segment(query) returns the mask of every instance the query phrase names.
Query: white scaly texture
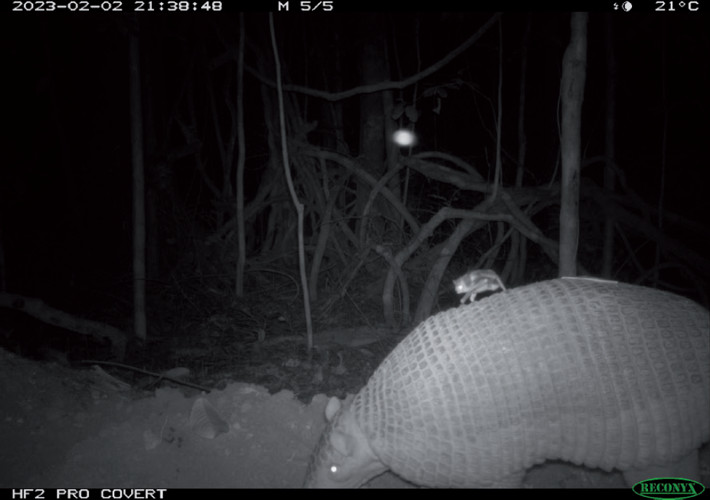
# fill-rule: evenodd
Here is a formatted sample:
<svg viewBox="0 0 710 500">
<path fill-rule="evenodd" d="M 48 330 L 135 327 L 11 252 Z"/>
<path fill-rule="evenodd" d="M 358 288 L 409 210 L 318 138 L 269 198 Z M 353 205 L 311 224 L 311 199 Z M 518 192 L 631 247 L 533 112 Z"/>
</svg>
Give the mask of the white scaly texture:
<svg viewBox="0 0 710 500">
<path fill-rule="evenodd" d="M 400 476 L 418 485 L 439 487 L 518 486 L 526 469 L 544 460 L 559 459 L 607 470 L 641 468 L 650 464 L 674 461 L 710 438 L 710 318 L 707 310 L 689 300 L 666 292 L 619 283 L 579 279 L 561 279 L 537 283 L 499 293 L 482 300 L 432 316 L 419 325 L 385 359 L 349 407 L 377 457 Z"/>
</svg>

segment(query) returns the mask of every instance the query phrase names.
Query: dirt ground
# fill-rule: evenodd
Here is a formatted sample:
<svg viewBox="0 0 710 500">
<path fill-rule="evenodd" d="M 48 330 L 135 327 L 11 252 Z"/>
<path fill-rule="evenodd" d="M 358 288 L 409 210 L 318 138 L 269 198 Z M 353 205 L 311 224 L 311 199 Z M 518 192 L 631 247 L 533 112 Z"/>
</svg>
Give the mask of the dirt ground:
<svg viewBox="0 0 710 500">
<path fill-rule="evenodd" d="M 287 390 L 272 394 L 265 388 L 253 384 L 229 383 L 222 388 L 203 395 L 197 390 L 167 383 L 140 390 L 121 381 L 102 367 L 90 366 L 80 369 L 51 362 L 28 360 L 0 349 L 0 487 L 29 488 L 202 488 L 293 488 L 301 486 L 309 457 L 324 426 L 323 412 L 327 397 L 317 394 L 307 406 Z M 525 487 L 624 487 L 620 474 L 609 474 L 552 462 L 529 472 Z M 370 487 L 412 487 L 388 472 L 371 482 Z M 703 471 L 708 485 L 708 446 L 703 451 Z"/>
</svg>

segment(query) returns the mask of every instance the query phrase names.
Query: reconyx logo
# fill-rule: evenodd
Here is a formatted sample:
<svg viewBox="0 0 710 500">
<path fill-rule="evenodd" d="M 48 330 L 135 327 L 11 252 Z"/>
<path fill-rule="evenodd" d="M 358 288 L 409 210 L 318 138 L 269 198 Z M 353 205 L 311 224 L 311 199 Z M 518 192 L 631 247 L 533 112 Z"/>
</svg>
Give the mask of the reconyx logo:
<svg viewBox="0 0 710 500">
<path fill-rule="evenodd" d="M 654 478 L 641 481 L 635 484 L 632 489 L 637 494 L 643 497 L 660 500 L 677 499 L 685 499 L 694 497 L 700 495 L 706 488 L 699 482 L 683 478 L 662 477 L 664 478 Z"/>
</svg>

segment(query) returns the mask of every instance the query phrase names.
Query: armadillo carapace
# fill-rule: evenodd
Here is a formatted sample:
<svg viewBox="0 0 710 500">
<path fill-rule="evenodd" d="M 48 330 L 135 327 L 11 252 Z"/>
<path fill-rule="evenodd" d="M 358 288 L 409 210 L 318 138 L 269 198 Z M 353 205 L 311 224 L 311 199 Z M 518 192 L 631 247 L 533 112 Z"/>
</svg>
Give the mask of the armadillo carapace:
<svg viewBox="0 0 710 500">
<path fill-rule="evenodd" d="M 621 469 L 628 483 L 656 476 L 677 476 L 697 479 L 697 448 L 710 438 L 710 315 L 708 310 L 683 297 L 653 289 L 600 280 L 556 279 L 504 291 L 482 300 L 434 315 L 420 324 L 385 359 L 351 403 L 343 406 L 333 397 L 325 411 L 329 422 L 309 465 L 305 486 L 356 487 L 388 469 L 416 485 L 445 487 L 519 486 L 528 467 L 554 458 L 604 470 Z"/>
</svg>

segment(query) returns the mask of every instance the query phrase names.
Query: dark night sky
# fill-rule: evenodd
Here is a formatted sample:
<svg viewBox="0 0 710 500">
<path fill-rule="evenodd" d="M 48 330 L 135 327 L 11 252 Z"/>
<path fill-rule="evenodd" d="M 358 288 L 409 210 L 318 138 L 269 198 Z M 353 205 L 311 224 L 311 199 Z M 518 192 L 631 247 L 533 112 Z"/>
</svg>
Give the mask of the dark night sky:
<svg viewBox="0 0 710 500">
<path fill-rule="evenodd" d="M 38 296 L 61 296 L 68 282 L 92 282 L 98 289 L 130 274 L 131 225 L 127 15 L 19 14 L 3 13 L 5 153 L 0 174 L 0 216 L 8 269 L 8 291 Z M 613 25 L 618 66 L 617 155 L 631 186 L 653 205 L 658 197 L 664 112 L 667 117 L 666 208 L 698 221 L 708 217 L 707 175 L 710 146 L 708 92 L 710 88 L 708 17 L 701 13 L 648 13 L 614 14 Z M 144 90 L 156 115 L 161 151 L 179 148 L 180 135 L 160 129 L 175 110 L 180 94 L 194 89 L 197 109 L 207 109 L 207 100 L 199 91 L 205 84 L 201 67 L 218 56 L 237 38 L 238 14 L 178 14 L 140 17 L 144 72 L 151 80 Z M 420 82 L 418 92 L 461 78 L 472 85 L 466 89 L 450 89 L 437 116 L 433 98 L 420 100 L 420 149 L 445 151 L 473 162 L 482 162 L 494 152 L 494 144 L 481 125 L 481 116 L 490 127 L 492 110 L 482 96 L 496 96 L 499 30 L 495 29 L 439 72 Z M 275 15 L 286 78 L 292 83 L 323 89 L 349 88 L 362 83 L 356 55 L 364 40 L 360 14 L 347 13 L 327 15 Z M 544 12 L 532 14 L 527 109 L 529 184 L 545 184 L 554 170 L 558 139 L 556 112 L 562 55 L 569 38 L 569 13 Z M 459 14 L 391 12 L 382 15 L 381 27 L 386 31 L 393 81 L 409 75 L 437 61 L 473 33 L 490 15 L 472 12 Z M 592 13 L 589 22 L 588 62 L 583 129 L 583 158 L 603 154 L 605 127 L 604 98 L 606 71 L 603 13 Z M 524 13 L 509 12 L 503 16 L 504 64 L 504 145 L 515 157 L 519 70 Z M 257 173 L 267 158 L 259 83 L 247 72 L 246 81 L 247 171 Z M 263 12 L 246 14 L 248 44 L 245 63 L 257 69 L 255 47 L 268 54 L 268 18 Z M 178 178 L 193 190 L 194 175 L 186 165 L 176 165 Z M 202 137 L 205 157 L 217 162 L 212 138 Z M 310 101 L 308 120 L 318 119 L 316 100 Z M 311 137 L 316 143 L 329 132 L 317 128 Z M 584 174 L 600 180 L 599 164 Z M 356 138 L 358 118 L 353 113 L 351 134 Z M 225 78 L 226 69 L 213 77 Z M 401 95 L 411 99 L 411 90 Z"/>
</svg>

